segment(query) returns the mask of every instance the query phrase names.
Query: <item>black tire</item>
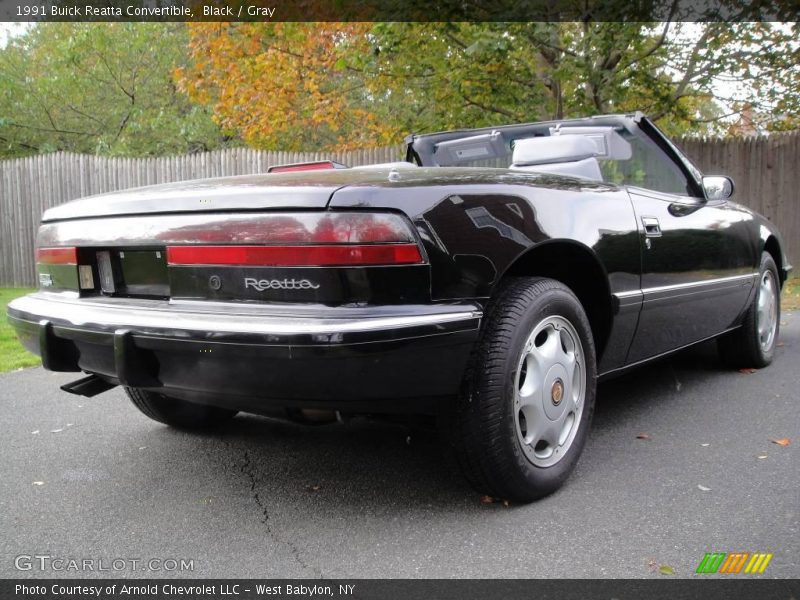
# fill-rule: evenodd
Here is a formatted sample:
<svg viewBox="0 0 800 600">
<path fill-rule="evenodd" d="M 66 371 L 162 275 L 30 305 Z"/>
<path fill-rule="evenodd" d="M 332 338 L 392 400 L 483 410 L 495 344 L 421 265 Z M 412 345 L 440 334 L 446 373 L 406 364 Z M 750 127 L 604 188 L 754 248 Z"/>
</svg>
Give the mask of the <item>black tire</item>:
<svg viewBox="0 0 800 600">
<path fill-rule="evenodd" d="M 767 252 L 763 252 L 754 297 L 743 318 L 741 327 L 718 338 L 718 348 L 721 359 L 728 366 L 735 368 L 762 368 L 768 366 L 773 360 L 780 327 L 780 281 L 777 267 L 771 255 Z M 775 297 L 774 308 L 775 331 L 768 344 L 764 347 L 759 333 L 758 308 L 762 293 L 762 282 L 765 277 L 771 277 L 774 288 Z"/>
<path fill-rule="evenodd" d="M 478 492 L 514 502 L 529 502 L 550 494 L 561 487 L 577 463 L 587 438 L 594 409 L 597 377 L 595 349 L 590 325 L 582 306 L 570 289 L 555 280 L 540 278 L 511 278 L 502 284 L 496 296 L 487 307 L 482 333 L 465 376 L 462 393 L 445 416 L 451 446 L 465 476 Z M 525 448 L 520 432 L 521 422 L 517 405 L 517 375 L 528 377 L 521 366 L 523 358 L 534 329 L 552 317 L 566 319 L 580 338 L 585 372 L 585 383 L 582 412 L 572 420 L 578 427 L 571 442 L 554 464 L 547 466 L 534 465 L 531 447 Z M 550 395 L 541 395 L 543 405 L 548 401 L 556 404 L 554 386 Z"/>
<path fill-rule="evenodd" d="M 210 429 L 225 423 L 236 415 L 238 411 L 234 410 L 197 404 L 144 390 L 126 387 L 125 391 L 132 402 L 144 415 L 158 422 L 180 429 L 196 430 L 201 429 Z"/>
</svg>

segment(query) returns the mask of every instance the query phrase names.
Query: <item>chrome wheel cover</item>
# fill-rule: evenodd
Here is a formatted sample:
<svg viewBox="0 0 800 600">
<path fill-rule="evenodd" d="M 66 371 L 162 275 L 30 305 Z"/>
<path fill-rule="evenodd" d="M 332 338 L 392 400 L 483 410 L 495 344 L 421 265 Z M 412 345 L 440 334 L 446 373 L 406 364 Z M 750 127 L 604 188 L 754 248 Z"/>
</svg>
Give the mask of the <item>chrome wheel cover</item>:
<svg viewBox="0 0 800 600">
<path fill-rule="evenodd" d="M 520 356 L 514 384 L 514 415 L 517 438 L 528 460 L 536 466 L 547 467 L 554 465 L 566 455 L 574 440 L 580 426 L 586 391 L 586 372 L 585 357 L 578 333 L 568 320 L 560 316 L 549 316 L 538 323 L 530 333 Z"/>
<path fill-rule="evenodd" d="M 766 270 L 761 276 L 760 280 L 757 303 L 757 313 L 756 324 L 759 344 L 762 352 L 766 352 L 770 351 L 774 343 L 777 329 L 777 316 L 778 312 L 777 297 L 777 287 L 774 275 L 771 270 Z"/>
</svg>

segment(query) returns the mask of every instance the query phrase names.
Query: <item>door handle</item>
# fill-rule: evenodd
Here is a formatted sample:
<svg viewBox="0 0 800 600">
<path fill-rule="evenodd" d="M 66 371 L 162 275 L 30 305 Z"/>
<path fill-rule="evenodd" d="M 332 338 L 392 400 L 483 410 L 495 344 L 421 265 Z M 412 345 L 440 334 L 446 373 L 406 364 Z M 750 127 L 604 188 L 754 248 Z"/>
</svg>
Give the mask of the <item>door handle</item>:
<svg viewBox="0 0 800 600">
<path fill-rule="evenodd" d="M 662 234 L 659 221 L 656 217 L 648 217 L 644 216 L 641 218 L 644 228 L 646 237 L 660 237 Z"/>
</svg>

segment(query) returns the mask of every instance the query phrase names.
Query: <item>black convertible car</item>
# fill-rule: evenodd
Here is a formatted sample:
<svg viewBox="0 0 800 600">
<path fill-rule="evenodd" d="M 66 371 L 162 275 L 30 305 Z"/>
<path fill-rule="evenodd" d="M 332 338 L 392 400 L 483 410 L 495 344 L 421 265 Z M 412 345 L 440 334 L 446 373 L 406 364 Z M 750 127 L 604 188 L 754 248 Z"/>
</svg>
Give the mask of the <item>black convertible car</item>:
<svg viewBox="0 0 800 600">
<path fill-rule="evenodd" d="M 46 211 L 39 233 L 37 255 L 40 291 L 10 303 L 9 318 L 27 348 L 40 354 L 47 370 L 86 372 L 87 376 L 62 389 L 90 397 L 120 384 L 144 415 L 176 427 L 211 427 L 241 411 L 269 414 L 279 410 L 295 419 L 316 420 L 351 414 L 437 414 L 467 477 L 482 493 L 525 502 L 557 490 L 573 468 L 587 439 L 598 380 L 716 336 L 723 358 L 734 366 L 765 367 L 772 360 L 779 328 L 779 293 L 790 269 L 777 228 L 764 218 L 729 200 L 734 185 L 727 177 L 705 176 L 641 113 L 439 133 L 408 137 L 407 162 L 350 169 L 329 161 L 276 167 L 268 174 L 192 181 L 130 190 L 75 201 Z"/>
</svg>

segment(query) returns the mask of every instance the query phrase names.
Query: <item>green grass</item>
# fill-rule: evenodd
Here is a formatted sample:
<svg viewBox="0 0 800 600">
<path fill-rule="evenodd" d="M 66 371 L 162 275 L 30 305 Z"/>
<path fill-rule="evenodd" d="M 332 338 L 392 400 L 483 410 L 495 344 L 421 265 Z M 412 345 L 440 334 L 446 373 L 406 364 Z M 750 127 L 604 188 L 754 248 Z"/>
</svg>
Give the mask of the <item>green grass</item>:
<svg viewBox="0 0 800 600">
<path fill-rule="evenodd" d="M 21 288 L 0 288 L 0 372 L 4 372 L 41 364 L 38 357 L 26 351 L 18 341 L 14 331 L 8 323 L 6 316 L 6 306 L 13 299 L 31 292 L 32 290 Z"/>
<path fill-rule="evenodd" d="M 782 310 L 800 310 L 800 277 L 795 277 L 790 279 L 786 282 L 781 294 L 782 300 Z"/>
</svg>

